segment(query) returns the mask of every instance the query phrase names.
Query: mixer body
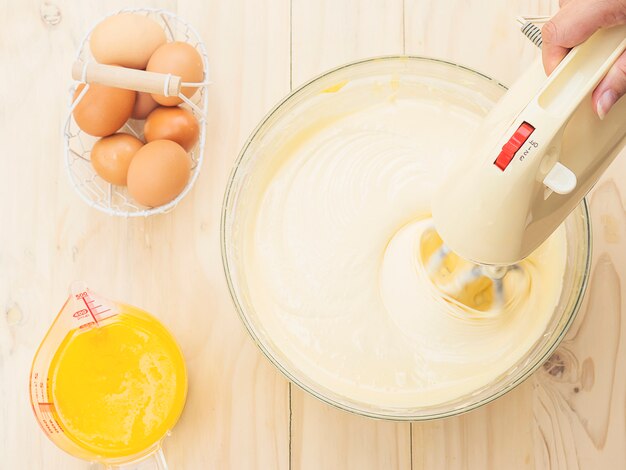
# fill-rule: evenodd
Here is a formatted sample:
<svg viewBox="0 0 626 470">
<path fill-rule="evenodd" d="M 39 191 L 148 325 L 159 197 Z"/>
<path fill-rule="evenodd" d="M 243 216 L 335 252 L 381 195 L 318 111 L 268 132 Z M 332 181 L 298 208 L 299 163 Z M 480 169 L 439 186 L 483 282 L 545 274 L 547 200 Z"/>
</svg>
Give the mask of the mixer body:
<svg viewBox="0 0 626 470">
<path fill-rule="evenodd" d="M 547 79 L 539 59 L 525 72 L 486 118 L 468 146 L 466 154 L 455 167 L 451 168 L 435 196 L 432 204 L 435 226 L 446 245 L 462 257 L 481 264 L 511 265 L 526 257 L 548 238 L 585 196 L 626 143 L 626 100 L 619 101 L 602 121 L 596 114 L 591 103 L 591 93 L 618 57 L 626 48 L 626 25 L 599 31 L 583 44 L 573 49 L 552 74 Z"/>
</svg>

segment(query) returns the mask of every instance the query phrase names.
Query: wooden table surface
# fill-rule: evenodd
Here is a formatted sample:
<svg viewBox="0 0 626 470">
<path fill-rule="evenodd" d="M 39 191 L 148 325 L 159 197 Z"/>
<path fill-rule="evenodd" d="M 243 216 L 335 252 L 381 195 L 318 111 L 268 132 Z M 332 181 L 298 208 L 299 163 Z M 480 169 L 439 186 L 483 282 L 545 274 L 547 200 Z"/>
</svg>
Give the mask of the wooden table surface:
<svg viewBox="0 0 626 470">
<path fill-rule="evenodd" d="M 33 418 L 28 399 L 28 372 L 36 348 L 64 300 L 70 280 L 83 278 L 99 293 L 145 308 L 161 319 L 181 342 L 189 369 L 189 396 L 183 416 L 164 446 L 172 469 L 546 469 L 609 469 L 626 467 L 626 312 L 622 299 L 626 291 L 626 154 L 617 159 L 589 197 L 593 220 L 594 249 L 592 275 L 586 301 L 569 335 L 551 359 L 521 386 L 495 402 L 460 417 L 424 423 L 400 423 L 371 420 L 331 408 L 291 385 L 262 355 L 244 329 L 231 302 L 222 270 L 219 243 L 220 208 L 228 174 L 244 140 L 264 114 L 293 87 L 330 68 L 359 58 L 387 54 L 427 55 L 462 63 L 510 84 L 537 52 L 518 32 L 513 18 L 521 14 L 547 14 L 557 10 L 556 0 L 149 0 L 139 1 L 97 0 L 0 1 L 0 6 L 0 143 L 0 451 L 0 469 L 86 469 L 90 466 L 61 452 L 43 435 Z M 61 132 L 74 53 L 85 31 L 105 13 L 127 6 L 153 6 L 171 10 L 196 26 L 207 45 L 214 83 L 210 89 L 208 135 L 204 167 L 194 189 L 173 213 L 140 220 L 114 219 L 86 206 L 71 189 L 64 166 Z"/>
</svg>

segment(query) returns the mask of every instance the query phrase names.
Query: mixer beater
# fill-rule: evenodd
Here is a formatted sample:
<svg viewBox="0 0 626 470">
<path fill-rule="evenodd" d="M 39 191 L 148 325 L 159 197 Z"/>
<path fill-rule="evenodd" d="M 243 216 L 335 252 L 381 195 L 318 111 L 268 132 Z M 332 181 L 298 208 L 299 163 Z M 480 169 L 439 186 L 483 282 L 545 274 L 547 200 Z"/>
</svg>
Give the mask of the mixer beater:
<svg viewBox="0 0 626 470">
<path fill-rule="evenodd" d="M 433 226 L 425 231 L 420 240 L 419 261 L 437 289 L 452 301 L 485 315 L 498 314 L 510 302 L 515 301 L 513 292 L 523 292 L 529 280 L 522 260 L 550 236 L 582 199 L 626 142 L 626 103 L 621 102 L 602 122 L 594 113 L 587 98 L 626 47 L 626 25 L 597 32 L 583 44 L 574 48 L 551 75 L 546 78 L 540 61 L 536 61 L 512 88 L 485 120 L 464 160 L 446 179 L 433 201 Z M 540 25 L 550 17 L 519 17 L 518 22 L 524 35 L 540 49 L 542 44 Z M 475 197 L 467 198 L 473 190 Z"/>
</svg>

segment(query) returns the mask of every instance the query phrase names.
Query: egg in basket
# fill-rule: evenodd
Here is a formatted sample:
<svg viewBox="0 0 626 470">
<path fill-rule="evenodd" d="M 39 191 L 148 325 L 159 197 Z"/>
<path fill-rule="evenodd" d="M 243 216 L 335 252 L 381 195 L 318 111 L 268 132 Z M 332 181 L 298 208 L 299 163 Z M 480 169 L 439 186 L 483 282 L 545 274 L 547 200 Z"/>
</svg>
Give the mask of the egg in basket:
<svg viewBox="0 0 626 470">
<path fill-rule="evenodd" d="M 202 163 L 206 133 L 208 70 L 206 49 L 196 31 L 172 13 L 154 9 L 127 9 L 109 15 L 92 28 L 83 40 L 72 68 L 73 85 L 70 92 L 70 108 L 64 127 L 65 157 L 71 183 L 83 200 L 93 207 L 112 215 L 125 216 L 146 216 L 171 210 L 189 192 L 197 177 Z"/>
</svg>

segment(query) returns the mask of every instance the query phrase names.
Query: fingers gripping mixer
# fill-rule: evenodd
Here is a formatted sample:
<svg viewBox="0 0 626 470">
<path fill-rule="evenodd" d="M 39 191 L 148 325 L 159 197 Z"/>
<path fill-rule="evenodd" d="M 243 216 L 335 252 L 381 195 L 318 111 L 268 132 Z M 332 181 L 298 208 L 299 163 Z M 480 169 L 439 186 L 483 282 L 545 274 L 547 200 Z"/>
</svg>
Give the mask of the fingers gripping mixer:
<svg viewBox="0 0 626 470">
<path fill-rule="evenodd" d="M 626 48 L 626 25 L 598 31 L 587 41 L 573 49 L 550 76 L 546 78 L 540 60 L 536 61 L 520 78 L 484 120 L 462 158 L 450 171 L 435 196 L 432 209 L 435 227 L 447 247 L 462 257 L 477 263 L 493 265 L 511 265 L 523 259 L 548 238 L 579 203 L 626 143 L 626 98 L 618 102 L 602 121 L 597 117 L 591 103 L 591 93 Z"/>
</svg>

